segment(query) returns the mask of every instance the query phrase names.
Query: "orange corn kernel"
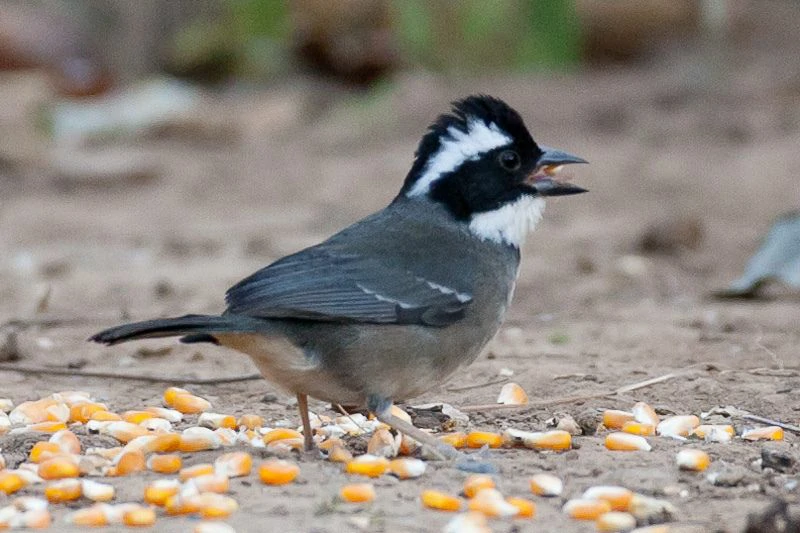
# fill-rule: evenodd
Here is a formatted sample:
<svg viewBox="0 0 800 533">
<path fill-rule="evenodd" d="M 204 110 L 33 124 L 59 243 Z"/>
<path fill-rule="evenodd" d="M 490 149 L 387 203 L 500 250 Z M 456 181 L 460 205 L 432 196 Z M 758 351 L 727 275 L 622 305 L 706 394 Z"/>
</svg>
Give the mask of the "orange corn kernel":
<svg viewBox="0 0 800 533">
<path fill-rule="evenodd" d="M 340 491 L 340 496 L 343 501 L 354 503 L 365 503 L 373 501 L 377 495 L 372 484 L 366 483 L 360 483 L 358 484 L 349 484 L 342 487 Z"/>
<path fill-rule="evenodd" d="M 352 453 L 343 446 L 335 445 L 328 454 L 328 460 L 332 462 L 348 463 L 352 461 L 353 457 Z"/>
<path fill-rule="evenodd" d="M 183 418 L 183 414 L 176 410 L 163 407 L 148 407 L 144 409 L 144 410 L 154 415 L 154 417 L 164 419 L 172 423 L 176 423 L 181 422 Z"/>
<path fill-rule="evenodd" d="M 30 461 L 37 464 L 52 457 L 64 454 L 64 452 L 57 443 L 45 441 L 39 441 L 34 444 L 29 455 Z"/>
<path fill-rule="evenodd" d="M 153 439 L 149 441 L 146 447 L 142 451 L 146 453 L 157 453 L 174 452 L 179 450 L 181 442 L 181 435 L 174 433 L 160 433 L 162 434 L 155 435 Z"/>
<path fill-rule="evenodd" d="M 483 474 L 472 474 L 467 477 L 464 483 L 462 491 L 467 498 L 472 498 L 481 490 L 487 488 L 495 488 L 496 486 L 494 481 L 490 476 Z"/>
<path fill-rule="evenodd" d="M 687 437 L 696 427 L 700 425 L 700 421 L 698 417 L 694 415 L 678 415 L 668 417 L 661 421 L 656 428 L 657 435 L 672 437 Z"/>
<path fill-rule="evenodd" d="M 162 397 L 164 405 L 171 406 L 175 400 L 178 395 L 187 394 L 192 394 L 187 390 L 182 388 L 176 387 L 168 387 L 164 392 Z"/>
<path fill-rule="evenodd" d="M 223 519 L 228 517 L 238 509 L 238 504 L 233 498 L 219 494 L 213 493 L 202 494 L 195 498 L 201 518 L 210 520 Z"/>
<path fill-rule="evenodd" d="M 401 458 L 389 461 L 388 472 L 394 475 L 401 479 L 410 479 L 420 477 L 426 471 L 426 463 L 420 459 L 412 458 Z"/>
<path fill-rule="evenodd" d="M 239 420 L 237 422 L 237 427 L 243 427 L 247 429 L 252 430 L 263 427 L 264 425 L 264 421 L 262 417 L 258 415 L 252 414 L 245 414 L 240 416 Z"/>
<path fill-rule="evenodd" d="M 144 421 L 156 417 L 153 413 L 147 411 L 139 410 L 130 410 L 122 413 L 121 416 L 122 420 L 135 424 L 139 424 Z"/>
<path fill-rule="evenodd" d="M 372 455 L 367 454 L 356 457 L 346 465 L 346 473 L 355 474 L 371 477 L 378 477 L 384 474 L 388 467 L 388 460 L 383 457 L 379 457 Z"/>
<path fill-rule="evenodd" d="M 96 502 L 107 502 L 113 499 L 115 495 L 115 488 L 111 485 L 84 478 L 82 481 L 82 493 L 84 497 Z"/>
<path fill-rule="evenodd" d="M 711 462 L 710 456 L 705 451 L 694 449 L 684 449 L 679 451 L 676 457 L 676 463 L 681 470 L 698 471 L 703 471 L 707 469 Z"/>
<path fill-rule="evenodd" d="M 155 511 L 153 508 L 141 506 L 136 506 L 136 507 L 128 510 L 123 513 L 122 520 L 122 524 L 129 526 L 139 526 L 143 527 L 152 526 L 156 521 L 156 516 Z"/>
<path fill-rule="evenodd" d="M 164 396 L 165 402 L 167 406 L 184 414 L 196 414 L 204 412 L 212 408 L 211 403 L 205 399 L 187 392 L 183 393 L 178 393 L 173 395 L 169 395 L 165 392 Z M 172 400 L 167 402 L 167 396 Z"/>
<path fill-rule="evenodd" d="M 635 517 L 629 513 L 612 511 L 604 514 L 597 518 L 595 524 L 597 531 L 604 533 L 610 533 L 625 532 L 633 530 L 636 526 L 637 522 Z"/>
<path fill-rule="evenodd" d="M 635 420 L 641 423 L 649 424 L 654 426 L 658 426 L 660 419 L 656 412 L 651 406 L 644 402 L 637 402 L 633 407 L 631 411 Z"/>
<path fill-rule="evenodd" d="M 8 495 L 18 491 L 23 488 L 26 484 L 22 476 L 21 476 L 15 472 L 3 470 L 5 471 L 0 471 L 0 491 Z"/>
<path fill-rule="evenodd" d="M 273 485 L 281 485 L 290 483 L 295 480 L 299 474 L 300 470 L 299 466 L 291 462 L 283 460 L 269 460 L 262 463 L 259 467 L 258 471 L 261 481 L 266 484 Z"/>
<path fill-rule="evenodd" d="M 240 477 L 249 475 L 252 469 L 252 457 L 249 453 L 243 452 L 231 452 L 220 456 L 215 460 L 214 465 L 215 472 L 220 473 L 231 478 L 236 477 Z"/>
<path fill-rule="evenodd" d="M 458 449 L 463 448 L 467 446 L 467 435 L 462 432 L 456 432 L 439 436 L 438 439 L 444 443 L 452 446 Z"/>
<path fill-rule="evenodd" d="M 121 453 L 117 463 L 110 475 L 117 476 L 123 476 L 142 471 L 146 469 L 146 462 L 144 453 L 140 450 L 134 450 Z"/>
<path fill-rule="evenodd" d="M 524 405 L 528 403 L 528 396 L 524 389 L 518 384 L 513 382 L 509 382 L 502 387 L 497 400 L 497 404 L 516 405 Z"/>
<path fill-rule="evenodd" d="M 63 479 L 50 483 L 45 489 L 44 494 L 48 501 L 52 503 L 59 503 L 76 500 L 80 498 L 82 494 L 82 485 L 80 481 L 76 479 Z"/>
<path fill-rule="evenodd" d="M 300 451 L 304 449 L 304 440 L 301 438 L 291 438 L 287 439 L 281 439 L 273 441 L 266 445 L 266 450 L 271 453 L 285 455 L 293 450 Z"/>
<path fill-rule="evenodd" d="M 506 501 L 518 509 L 515 517 L 520 518 L 531 518 L 535 516 L 536 508 L 534 502 L 523 498 L 515 497 L 508 497 Z"/>
<path fill-rule="evenodd" d="M 619 432 L 607 434 L 605 441 L 605 445 L 607 449 L 617 451 L 650 451 L 652 448 L 645 438 L 637 435 Z"/>
<path fill-rule="evenodd" d="M 26 429 L 29 431 L 34 431 L 46 433 L 55 433 L 62 430 L 66 430 L 66 425 L 64 422 L 52 421 L 46 421 L 28 425 Z"/>
<path fill-rule="evenodd" d="M 122 421 L 114 421 L 109 423 L 102 429 L 102 433 L 107 434 L 123 443 L 127 443 L 138 437 L 144 436 L 148 436 L 149 432 L 145 428 L 133 423 Z"/>
<path fill-rule="evenodd" d="M 498 490 L 493 488 L 486 488 L 479 491 L 468 503 L 469 510 L 480 512 L 489 517 L 511 517 L 517 515 L 518 511 L 517 507 L 506 501 Z"/>
<path fill-rule="evenodd" d="M 237 428 L 237 422 L 235 417 L 231 415 L 226 415 L 217 413 L 203 412 L 198 419 L 198 425 L 212 429 L 226 428 L 233 429 Z"/>
<path fill-rule="evenodd" d="M 77 526 L 92 527 L 96 527 L 105 526 L 109 524 L 106 514 L 105 509 L 103 505 L 92 505 L 92 506 L 80 509 L 68 514 L 65 518 L 66 522 Z"/>
<path fill-rule="evenodd" d="M 160 506 L 164 506 L 168 500 L 179 493 L 181 487 L 179 481 L 172 479 L 160 479 L 147 484 L 144 491 L 144 502 L 150 504 Z"/>
<path fill-rule="evenodd" d="M 373 432 L 368 442 L 367 451 L 368 454 L 390 458 L 395 457 L 399 450 L 399 445 L 401 437 L 396 438 L 388 429 L 380 428 Z"/>
<path fill-rule="evenodd" d="M 221 438 L 208 428 L 196 427 L 191 427 L 184 430 L 180 437 L 179 451 L 187 453 L 192 452 L 216 449 L 221 446 Z"/>
<path fill-rule="evenodd" d="M 775 441 L 784 439 L 784 432 L 782 428 L 777 426 L 769 426 L 747 430 L 742 433 L 742 439 L 753 441 L 760 440 L 771 440 Z"/>
<path fill-rule="evenodd" d="M 532 492 L 537 495 L 547 497 L 551 497 L 560 496 L 563 491 L 563 481 L 559 478 L 553 475 L 544 473 L 540 473 L 531 477 L 530 482 L 530 487 Z"/>
<path fill-rule="evenodd" d="M 81 454 L 81 444 L 77 436 L 71 430 L 63 430 L 53 434 L 49 440 L 52 443 L 56 443 L 64 452 L 72 454 Z"/>
<path fill-rule="evenodd" d="M 122 417 L 116 413 L 110 412 L 106 410 L 97 410 L 99 411 L 92 412 L 89 418 L 90 420 L 101 421 L 122 421 Z"/>
<path fill-rule="evenodd" d="M 198 513 L 200 510 L 200 502 L 198 497 L 199 495 L 190 496 L 186 497 L 179 494 L 175 494 L 167 499 L 163 506 L 167 515 L 178 515 Z"/>
<path fill-rule="evenodd" d="M 606 485 L 589 487 L 582 495 L 582 499 L 591 500 L 602 500 L 608 502 L 613 511 L 628 511 L 633 497 L 633 492 L 623 487 Z"/>
<path fill-rule="evenodd" d="M 634 421 L 628 421 L 622 426 L 621 430 L 626 433 L 643 436 L 651 436 L 655 435 L 655 427 L 649 424 L 646 424 Z"/>
<path fill-rule="evenodd" d="M 303 435 L 299 432 L 293 429 L 287 428 L 277 428 L 269 431 L 261 437 L 265 445 L 274 441 L 288 439 L 302 439 Z"/>
<path fill-rule="evenodd" d="M 182 481 L 187 481 L 187 480 L 198 476 L 210 474 L 214 473 L 214 465 L 210 463 L 201 463 L 188 467 L 184 468 L 180 471 L 179 478 Z"/>
<path fill-rule="evenodd" d="M 166 454 L 160 455 L 156 454 L 149 457 L 147 461 L 147 467 L 154 472 L 164 474 L 172 474 L 181 470 L 182 464 L 182 460 L 180 456 L 176 454 Z"/>
<path fill-rule="evenodd" d="M 424 490 L 420 496 L 422 504 L 426 507 L 439 510 L 448 511 L 457 511 L 461 509 L 461 500 L 454 496 L 435 490 Z"/>
<path fill-rule="evenodd" d="M 634 421 L 634 415 L 630 412 L 618 410 L 604 410 L 602 417 L 603 425 L 609 429 L 622 429 L 625 423 Z"/>
<path fill-rule="evenodd" d="M 197 488 L 200 493 L 223 493 L 228 492 L 230 485 L 228 476 L 218 473 L 213 473 L 199 476 L 192 478 L 190 482 Z"/>
<path fill-rule="evenodd" d="M 551 431 L 531 433 L 523 440 L 525 447 L 538 450 L 545 450 L 562 451 L 571 449 L 571 434 L 563 430 L 551 430 Z"/>
<path fill-rule="evenodd" d="M 503 436 L 497 433 L 487 432 L 479 432 L 471 432 L 467 435 L 466 446 L 470 448 L 480 448 L 486 445 L 491 448 L 499 448 L 503 443 Z"/>
<path fill-rule="evenodd" d="M 691 436 L 695 436 L 710 442 L 729 442 L 735 435 L 735 431 L 733 425 L 709 424 L 702 424 L 693 429 Z"/>
<path fill-rule="evenodd" d="M 101 403 L 89 402 L 74 404 L 70 408 L 69 422 L 74 422 L 87 423 L 93 413 L 100 411 L 107 411 L 107 406 Z"/>
<path fill-rule="evenodd" d="M 571 499 L 565 503 L 562 509 L 564 513 L 574 519 L 581 520 L 595 520 L 602 515 L 611 511 L 611 506 L 607 501 L 601 500 L 577 499 Z"/>
<path fill-rule="evenodd" d="M 78 462 L 70 456 L 62 455 L 46 459 L 39 463 L 38 474 L 42 479 L 48 480 L 79 477 L 80 473 Z"/>
</svg>

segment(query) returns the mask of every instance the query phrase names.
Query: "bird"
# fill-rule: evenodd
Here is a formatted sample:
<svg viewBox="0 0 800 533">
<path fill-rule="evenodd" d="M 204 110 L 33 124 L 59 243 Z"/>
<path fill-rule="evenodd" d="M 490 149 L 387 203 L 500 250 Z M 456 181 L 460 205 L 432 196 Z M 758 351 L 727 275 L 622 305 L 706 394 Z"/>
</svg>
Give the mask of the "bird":
<svg viewBox="0 0 800 533">
<path fill-rule="evenodd" d="M 392 404 L 407 400 L 442 385 L 456 370 L 473 362 L 499 329 L 513 297 L 525 237 L 542 218 L 546 198 L 587 192 L 583 188 L 558 178 L 562 165 L 588 163 L 580 157 L 536 143 L 518 113 L 499 98 L 478 93 L 453 102 L 450 111 L 439 116 L 425 132 L 415 152 L 413 162 L 399 192 L 386 207 L 358 221 L 320 243 L 279 259 L 233 285 L 225 295 L 227 307 L 221 315 L 190 314 L 173 318 L 159 318 L 117 326 L 95 334 L 89 340 L 108 345 L 144 338 L 177 337 L 184 343 L 211 343 L 247 354 L 265 379 L 296 395 L 306 450 L 314 449 L 307 397 L 340 405 L 366 407 L 379 421 L 450 458 L 455 449 L 442 451 L 442 442 L 391 412 Z"/>
</svg>

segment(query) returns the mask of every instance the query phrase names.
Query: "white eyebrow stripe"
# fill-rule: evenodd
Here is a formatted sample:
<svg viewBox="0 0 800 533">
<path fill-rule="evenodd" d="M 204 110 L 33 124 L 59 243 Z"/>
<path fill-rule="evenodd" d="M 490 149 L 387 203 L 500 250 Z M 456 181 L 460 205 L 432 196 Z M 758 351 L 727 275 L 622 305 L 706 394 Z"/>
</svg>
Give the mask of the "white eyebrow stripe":
<svg viewBox="0 0 800 533">
<path fill-rule="evenodd" d="M 473 117 L 467 120 L 467 131 L 465 132 L 451 126 L 447 131 L 448 135 L 441 138 L 439 150 L 430 158 L 422 175 L 406 195 L 410 197 L 428 193 L 432 184 L 444 174 L 451 172 L 459 167 L 469 160 L 475 160 L 481 154 L 512 142 L 512 138 L 502 132 L 498 126 L 493 122 L 488 125 L 482 120 Z"/>
</svg>

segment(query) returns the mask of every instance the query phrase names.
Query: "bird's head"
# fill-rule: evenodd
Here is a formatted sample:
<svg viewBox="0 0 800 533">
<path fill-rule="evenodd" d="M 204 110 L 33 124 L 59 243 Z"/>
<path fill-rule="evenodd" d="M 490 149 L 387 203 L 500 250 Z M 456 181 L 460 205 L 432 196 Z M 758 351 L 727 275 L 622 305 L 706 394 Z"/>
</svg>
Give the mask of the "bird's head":
<svg viewBox="0 0 800 533">
<path fill-rule="evenodd" d="M 452 215 L 469 224 L 470 231 L 478 237 L 519 247 L 527 234 L 540 219 L 544 208 L 544 197 L 577 194 L 586 190 L 556 178 L 562 164 L 587 163 L 582 158 L 536 144 L 519 114 L 504 102 L 496 98 L 481 95 L 468 97 L 453 103 L 452 113 L 440 116 L 422 139 L 416 152 L 416 158 L 398 197 L 425 197 L 445 205 Z"/>
</svg>

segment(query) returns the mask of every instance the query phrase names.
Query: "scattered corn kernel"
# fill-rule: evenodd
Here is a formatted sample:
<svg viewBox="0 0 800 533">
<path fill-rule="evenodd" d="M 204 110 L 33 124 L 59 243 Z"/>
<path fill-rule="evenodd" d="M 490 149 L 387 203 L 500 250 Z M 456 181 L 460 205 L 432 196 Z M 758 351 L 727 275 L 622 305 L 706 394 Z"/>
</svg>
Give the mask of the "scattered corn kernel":
<svg viewBox="0 0 800 533">
<path fill-rule="evenodd" d="M 637 402 L 633 407 L 631 411 L 635 420 L 641 423 L 649 424 L 657 427 L 660 419 L 656 412 L 651 406 L 644 402 Z"/>
<path fill-rule="evenodd" d="M 517 513 L 514 517 L 521 518 L 531 518 L 535 516 L 536 508 L 535 504 L 531 501 L 523 498 L 515 497 L 509 497 L 505 500 L 517 509 Z"/>
<path fill-rule="evenodd" d="M 169 479 L 158 479 L 146 485 L 144 492 L 144 499 L 145 503 L 151 504 L 159 506 L 164 506 L 168 499 L 178 494 L 181 487 L 179 480 Z"/>
<path fill-rule="evenodd" d="M 216 413 L 204 412 L 198 417 L 198 425 L 212 429 L 227 428 L 234 429 L 232 428 L 237 428 L 237 422 L 235 416 Z"/>
<path fill-rule="evenodd" d="M 631 500 L 628 511 L 637 519 L 637 523 L 651 523 L 661 521 L 669 521 L 677 518 L 677 510 L 670 502 L 636 493 Z"/>
<path fill-rule="evenodd" d="M 378 477 L 382 475 L 386 472 L 389 463 L 387 459 L 383 457 L 379 457 L 372 455 L 366 454 L 355 458 L 346 465 L 346 473 L 355 474 L 371 477 Z"/>
<path fill-rule="evenodd" d="M 494 480 L 489 476 L 485 474 L 473 474 L 466 477 L 462 490 L 463 494 L 468 498 L 472 498 L 481 490 L 488 488 L 495 488 L 496 486 Z"/>
<path fill-rule="evenodd" d="M 100 421 L 122 421 L 122 417 L 116 413 L 110 412 L 106 410 L 99 410 L 94 412 L 89 416 L 89 420 Z"/>
<path fill-rule="evenodd" d="M 179 449 L 182 452 L 192 452 L 216 449 L 221 446 L 221 438 L 208 428 L 196 427 L 191 427 L 184 430 L 181 435 Z"/>
<path fill-rule="evenodd" d="M 180 450 L 181 440 L 181 436 L 175 433 L 163 433 L 154 436 L 142 450 L 145 453 L 157 453 L 174 452 Z"/>
<path fill-rule="evenodd" d="M 215 472 L 220 473 L 230 478 L 246 476 L 250 474 L 252 467 L 252 457 L 249 453 L 243 452 L 231 452 L 220 456 L 215 460 L 214 465 Z"/>
<path fill-rule="evenodd" d="M 562 511 L 573 519 L 582 520 L 595 520 L 601 515 L 611 511 L 611 506 L 608 502 L 603 500 L 585 499 L 569 499 L 563 506 Z"/>
<path fill-rule="evenodd" d="M 605 439 L 605 445 L 607 449 L 617 451 L 650 451 L 652 448 L 645 438 L 637 435 L 619 432 L 615 432 L 607 435 Z"/>
<path fill-rule="evenodd" d="M 120 455 L 111 475 L 118 476 L 123 476 L 142 471 L 146 469 L 146 462 L 144 453 L 140 450 L 132 450 L 130 451 L 125 451 Z"/>
<path fill-rule="evenodd" d="M 100 411 L 107 411 L 107 407 L 105 404 L 93 402 L 85 402 L 72 405 L 70 408 L 69 422 L 74 422 L 87 423 L 93 413 Z"/>
<path fill-rule="evenodd" d="M 517 507 L 505 500 L 501 493 L 496 488 L 485 488 L 478 491 L 473 498 L 469 499 L 468 506 L 469 510 L 480 512 L 489 517 L 509 517 L 516 516 L 519 511 Z"/>
<path fill-rule="evenodd" d="M 184 414 L 198 414 L 209 410 L 212 406 L 208 400 L 192 394 L 187 391 L 174 393 L 174 394 L 168 392 L 173 389 L 182 390 L 172 387 L 164 393 L 165 405 Z"/>
<path fill-rule="evenodd" d="M 656 428 L 650 424 L 646 424 L 632 420 L 627 422 L 622 426 L 621 431 L 626 433 L 643 436 L 651 436 L 655 435 Z"/>
<path fill-rule="evenodd" d="M 622 429 L 622 428 L 626 422 L 634 421 L 634 415 L 630 412 L 619 410 L 604 410 L 602 417 L 603 425 L 609 429 Z"/>
<path fill-rule="evenodd" d="M 238 427 L 243 427 L 247 429 L 252 430 L 263 427 L 264 425 L 264 421 L 262 417 L 258 415 L 254 414 L 243 414 L 239 419 L 237 423 Z"/>
<path fill-rule="evenodd" d="M 742 438 L 746 440 L 756 441 L 757 440 L 783 440 L 784 436 L 784 432 L 782 428 L 777 426 L 767 426 L 769 427 L 764 427 L 747 430 L 742 433 Z"/>
<path fill-rule="evenodd" d="M 105 505 L 92 505 L 92 506 L 80 509 L 68 514 L 65 518 L 66 522 L 77 526 L 90 527 L 98 527 L 105 526 L 109 524 L 106 514 Z"/>
<path fill-rule="evenodd" d="M 265 444 L 268 444 L 274 441 L 288 439 L 302 439 L 303 437 L 302 433 L 290 428 L 277 428 L 269 431 L 263 435 L 262 439 Z"/>
<path fill-rule="evenodd" d="M 5 470 L 0 472 L 0 491 L 7 495 L 16 492 L 21 489 L 26 485 L 25 481 L 21 475 L 15 472 Z"/>
<path fill-rule="evenodd" d="M 485 515 L 472 511 L 458 514 L 449 521 L 445 526 L 442 533 L 493 533 L 487 523 Z"/>
<path fill-rule="evenodd" d="M 50 442 L 58 445 L 65 453 L 76 454 L 81 454 L 81 445 L 79 440 L 73 432 L 69 430 L 63 430 L 55 433 L 49 438 Z"/>
<path fill-rule="evenodd" d="M 503 443 L 503 438 L 501 434 L 490 432 L 479 432 L 471 432 L 467 434 L 466 442 L 466 446 L 470 448 L 480 448 L 486 445 L 490 448 L 499 448 Z"/>
<path fill-rule="evenodd" d="M 388 429 L 380 428 L 374 432 L 368 442 L 367 451 L 368 454 L 389 458 L 392 458 L 398 455 L 401 437 L 395 437 Z"/>
<path fill-rule="evenodd" d="M 112 421 L 103 427 L 102 433 L 109 435 L 114 438 L 123 443 L 127 443 L 138 437 L 149 435 L 149 432 L 144 428 L 136 424 L 124 421 Z"/>
<path fill-rule="evenodd" d="M 9 417 L 5 412 L 0 411 L 0 435 L 3 435 L 9 431 L 12 425 Z"/>
<path fill-rule="evenodd" d="M 29 455 L 30 462 L 39 463 L 55 456 L 62 455 L 65 453 L 57 443 L 45 441 L 39 441 L 34 444 Z"/>
<path fill-rule="evenodd" d="M 149 419 L 154 418 L 154 414 L 148 411 L 140 410 L 130 410 L 122 413 L 121 416 L 122 420 L 135 424 L 139 424 L 144 421 Z"/>
<path fill-rule="evenodd" d="M 364 503 L 373 501 L 376 496 L 375 490 L 372 484 L 366 483 L 359 483 L 357 484 L 349 484 L 342 487 L 340 491 L 340 496 L 343 501 L 354 503 Z"/>
<path fill-rule="evenodd" d="M 206 475 L 214 473 L 214 465 L 210 463 L 201 463 L 189 467 L 183 468 L 180 472 L 179 477 L 180 481 L 186 481 L 189 479 L 203 475 Z"/>
<path fill-rule="evenodd" d="M 540 473 L 531 477 L 530 482 L 530 487 L 532 492 L 537 495 L 547 497 L 551 497 L 560 496 L 563 491 L 563 483 L 561 479 L 553 475 L 544 473 Z"/>
<path fill-rule="evenodd" d="M 729 442 L 735 435 L 735 431 L 733 425 L 711 424 L 701 424 L 692 431 L 691 435 L 696 436 L 709 442 Z"/>
<path fill-rule="evenodd" d="M 581 499 L 594 500 L 602 500 L 608 502 L 613 511 L 628 511 L 633 496 L 633 492 L 626 488 L 618 486 L 604 485 L 600 485 L 591 487 L 585 490 Z"/>
<path fill-rule="evenodd" d="M 571 434 L 563 430 L 552 430 L 544 432 L 533 432 L 526 436 L 523 441 L 525 447 L 538 450 L 545 450 L 562 451 L 571 449 Z"/>
<path fill-rule="evenodd" d="M 172 474 L 181 470 L 182 464 L 182 460 L 180 456 L 176 454 L 164 454 L 162 455 L 153 455 L 148 458 L 147 463 L 147 468 L 154 472 L 164 474 Z"/>
<path fill-rule="evenodd" d="M 82 496 L 82 485 L 80 481 L 76 479 L 61 479 L 48 484 L 44 491 L 45 498 L 52 503 L 59 503 L 76 500 Z"/>
<path fill-rule="evenodd" d="M 43 460 L 39 465 L 37 473 L 40 478 L 47 480 L 78 477 L 80 474 L 79 466 L 76 460 L 69 456 L 62 455 Z"/>
<path fill-rule="evenodd" d="M 668 417 L 661 421 L 656 428 L 656 433 L 661 436 L 686 438 L 700 423 L 699 417 L 692 415 L 677 415 Z"/>
<path fill-rule="evenodd" d="M 66 425 L 64 422 L 54 421 L 46 421 L 28 425 L 26 428 L 29 431 L 41 432 L 46 433 L 55 433 L 66 429 Z"/>
<path fill-rule="evenodd" d="M 156 523 L 156 515 L 153 508 L 141 506 L 138 506 L 123 513 L 122 521 L 124 525 L 131 526 L 140 526 L 144 527 L 151 526 Z"/>
<path fill-rule="evenodd" d="M 402 479 L 410 479 L 419 477 L 424 474 L 426 467 L 426 463 L 420 459 L 412 458 L 401 458 L 399 459 L 395 459 L 389 462 L 388 467 L 388 472 Z"/>
<path fill-rule="evenodd" d="M 467 435 L 462 432 L 456 432 L 439 436 L 438 439 L 444 443 L 452 446 L 457 449 L 463 448 L 467 446 Z"/>
<path fill-rule="evenodd" d="M 207 493 L 195 498 L 201 518 L 213 520 L 218 519 L 223 519 L 228 517 L 238 509 L 238 504 L 233 498 L 219 494 L 213 493 Z"/>
<path fill-rule="evenodd" d="M 229 478 L 223 474 L 219 473 L 202 475 L 192 478 L 189 482 L 201 493 L 227 493 L 230 487 Z"/>
<path fill-rule="evenodd" d="M 595 523 L 597 531 L 607 533 L 614 533 L 630 531 L 636 527 L 636 520 L 634 516 L 626 512 L 611 511 L 598 517 Z"/>
<path fill-rule="evenodd" d="M 524 405 L 528 403 L 528 396 L 524 389 L 519 384 L 512 382 L 510 382 L 503 385 L 497 399 L 497 404 L 516 405 Z"/>
<path fill-rule="evenodd" d="M 342 446 L 336 445 L 330 451 L 328 455 L 328 460 L 332 462 L 348 463 L 353 460 L 353 456 L 351 452 Z"/>
<path fill-rule="evenodd" d="M 448 511 L 457 511 L 461 509 L 461 502 L 457 497 L 435 490 L 426 490 L 421 493 L 421 501 L 424 506 L 433 509 Z"/>
<path fill-rule="evenodd" d="M 703 471 L 707 469 L 711 462 L 710 456 L 705 451 L 694 449 L 684 449 L 679 451 L 676 457 L 677 466 L 682 470 L 699 471 Z"/>
<path fill-rule="evenodd" d="M 151 413 L 158 418 L 164 419 L 172 423 L 176 423 L 181 422 L 183 418 L 183 414 L 179 411 L 163 407 L 148 407 L 144 410 Z"/>
<path fill-rule="evenodd" d="M 300 467 L 289 461 L 275 459 L 266 461 L 260 465 L 258 470 L 259 476 L 263 483 L 273 485 L 281 485 L 290 483 L 296 479 L 300 471 Z"/>
<path fill-rule="evenodd" d="M 82 493 L 84 497 L 96 502 L 107 502 L 113 499 L 115 495 L 115 490 L 112 485 L 103 483 L 88 479 L 84 479 L 82 482 Z"/>
<path fill-rule="evenodd" d="M 19 520 L 14 523 L 13 528 L 30 529 L 45 529 L 50 527 L 52 523 L 52 517 L 47 509 L 36 509 L 21 513 Z"/>
</svg>

